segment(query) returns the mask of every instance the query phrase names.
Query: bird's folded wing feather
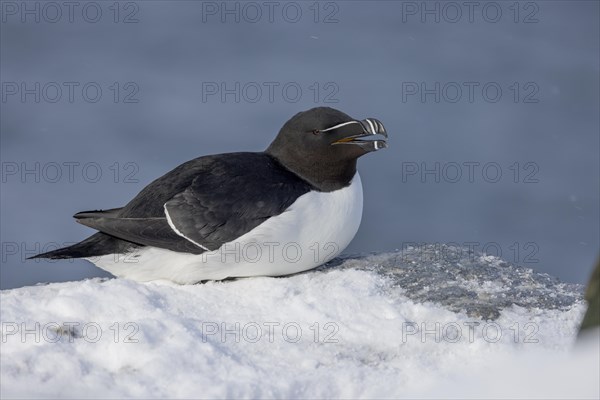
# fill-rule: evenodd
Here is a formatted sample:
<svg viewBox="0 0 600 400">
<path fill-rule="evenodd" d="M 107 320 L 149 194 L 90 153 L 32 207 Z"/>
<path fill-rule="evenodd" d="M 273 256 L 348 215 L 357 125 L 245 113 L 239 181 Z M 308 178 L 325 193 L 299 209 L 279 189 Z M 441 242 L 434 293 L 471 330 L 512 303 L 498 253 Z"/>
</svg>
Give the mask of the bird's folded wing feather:
<svg viewBox="0 0 600 400">
<path fill-rule="evenodd" d="M 179 252 L 183 252 L 199 254 L 205 251 L 176 234 L 169 225 L 166 217 L 142 218 L 121 218 L 114 214 L 99 212 L 85 212 L 79 213 L 74 216 L 78 222 L 84 225 L 100 231 L 112 236 L 138 244 L 163 248 Z"/>
<path fill-rule="evenodd" d="M 230 176 L 218 183 L 200 176 L 194 180 L 191 186 L 165 203 L 164 208 L 171 225 L 177 233 L 207 250 L 215 250 L 225 243 L 231 242 L 253 229 L 271 217 L 281 214 L 300 196 L 310 190 L 310 186 L 296 177 L 292 180 L 286 180 L 277 173 L 266 171 L 260 176 L 260 168 L 256 176 Z"/>
<path fill-rule="evenodd" d="M 142 245 L 158 247 L 180 252 L 199 254 L 207 250 L 215 250 L 225 243 L 233 241 L 256 227 L 269 218 L 285 211 L 297 198 L 312 189 L 310 185 L 282 167 L 271 157 L 262 153 L 233 153 L 226 155 L 205 157 L 188 162 L 184 173 L 179 167 L 149 185 L 125 207 L 101 212 L 96 211 L 76 214 L 78 222 L 118 238 Z"/>
</svg>

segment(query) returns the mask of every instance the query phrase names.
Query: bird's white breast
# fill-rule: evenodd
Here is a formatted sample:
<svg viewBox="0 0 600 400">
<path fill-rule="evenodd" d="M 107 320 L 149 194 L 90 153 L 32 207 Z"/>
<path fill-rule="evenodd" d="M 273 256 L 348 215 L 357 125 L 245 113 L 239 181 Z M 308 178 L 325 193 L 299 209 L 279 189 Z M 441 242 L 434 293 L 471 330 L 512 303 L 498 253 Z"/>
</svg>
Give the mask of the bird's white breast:
<svg viewBox="0 0 600 400">
<path fill-rule="evenodd" d="M 180 253 L 153 247 L 143 247 L 133 253 L 122 255 L 108 255 L 90 260 L 100 267 L 117 276 L 142 281 L 159 280 L 164 279 L 184 284 L 198 282 L 204 280 L 218 280 L 231 277 L 270 276 L 286 275 L 312 269 L 330 260 L 340 254 L 355 236 L 361 222 L 363 202 L 362 183 L 357 172 L 350 185 L 344 188 L 331 192 L 323 192 L 311 191 L 301 196 L 283 213 L 269 219 L 234 241 L 224 244 L 217 250 L 197 255 L 186 253 Z"/>
</svg>

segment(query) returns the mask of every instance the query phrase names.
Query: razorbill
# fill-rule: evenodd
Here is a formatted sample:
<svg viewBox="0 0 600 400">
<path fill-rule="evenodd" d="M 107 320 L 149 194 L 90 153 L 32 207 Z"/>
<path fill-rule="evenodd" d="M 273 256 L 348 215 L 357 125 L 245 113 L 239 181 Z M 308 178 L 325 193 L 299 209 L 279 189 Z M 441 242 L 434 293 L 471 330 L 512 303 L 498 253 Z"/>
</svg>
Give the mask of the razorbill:
<svg viewBox="0 0 600 400">
<path fill-rule="evenodd" d="M 184 163 L 151 183 L 122 208 L 77 213 L 73 216 L 80 223 L 99 231 L 79 243 L 32 257 L 57 259 L 84 258 L 116 276 L 140 281 L 167 280 L 182 284 L 237 277 L 288 275 L 317 267 L 340 254 L 356 234 L 361 220 L 363 204 L 362 183 L 356 168 L 357 159 L 364 154 L 386 147 L 387 133 L 382 123 L 374 118 L 357 120 L 338 110 L 326 107 L 318 107 L 297 114 L 285 123 L 274 140 L 264 152 L 243 152 L 204 156 Z"/>
</svg>

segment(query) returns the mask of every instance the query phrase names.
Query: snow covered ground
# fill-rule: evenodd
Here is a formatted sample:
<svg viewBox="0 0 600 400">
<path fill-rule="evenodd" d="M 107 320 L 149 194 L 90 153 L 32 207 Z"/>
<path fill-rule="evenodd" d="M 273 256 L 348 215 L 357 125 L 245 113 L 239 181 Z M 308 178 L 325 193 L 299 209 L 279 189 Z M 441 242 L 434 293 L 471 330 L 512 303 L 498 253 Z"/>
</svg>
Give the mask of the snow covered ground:
<svg viewBox="0 0 600 400">
<path fill-rule="evenodd" d="M 598 331 L 575 345 L 578 326 L 586 307 L 579 286 L 561 283 L 548 276 L 506 263 L 494 257 L 473 254 L 461 248 L 426 246 L 402 252 L 339 259 L 315 271 L 284 278 L 258 278 L 184 286 L 163 283 L 141 284 L 125 280 L 91 280 L 26 287 L 1 292 L 1 394 L 3 398 L 24 397 L 108 398 L 112 397 L 229 398 L 400 398 L 404 397 L 453 398 L 508 397 L 531 398 L 596 398 L 600 397 Z"/>
</svg>

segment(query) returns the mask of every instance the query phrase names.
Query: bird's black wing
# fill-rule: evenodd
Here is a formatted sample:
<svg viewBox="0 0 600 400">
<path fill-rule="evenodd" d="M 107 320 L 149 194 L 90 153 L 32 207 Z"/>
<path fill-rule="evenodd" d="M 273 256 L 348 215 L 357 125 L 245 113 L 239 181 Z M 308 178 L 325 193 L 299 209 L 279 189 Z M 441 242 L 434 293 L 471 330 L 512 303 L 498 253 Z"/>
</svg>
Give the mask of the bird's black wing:
<svg viewBox="0 0 600 400">
<path fill-rule="evenodd" d="M 263 153 L 232 153 L 221 155 L 202 157 L 183 164 L 150 184 L 128 204 L 116 212 L 112 209 L 108 216 L 100 212 L 81 213 L 74 216 L 83 224 L 115 237 L 138 244 L 198 254 L 206 250 L 215 250 L 225 243 L 232 241 L 253 229 L 269 218 L 283 212 L 301 195 L 313 189 L 311 185 L 283 167 L 272 157 Z"/>
<path fill-rule="evenodd" d="M 178 235 L 170 227 L 165 217 L 135 218 L 120 217 L 116 215 L 107 214 L 101 211 L 93 212 L 80 212 L 74 216 L 79 223 L 95 229 L 101 232 L 132 243 L 163 248 L 180 252 L 187 252 L 197 254 L 201 254 L 204 250 Z"/>
</svg>

